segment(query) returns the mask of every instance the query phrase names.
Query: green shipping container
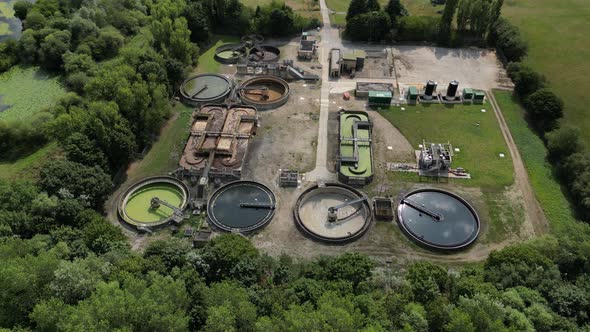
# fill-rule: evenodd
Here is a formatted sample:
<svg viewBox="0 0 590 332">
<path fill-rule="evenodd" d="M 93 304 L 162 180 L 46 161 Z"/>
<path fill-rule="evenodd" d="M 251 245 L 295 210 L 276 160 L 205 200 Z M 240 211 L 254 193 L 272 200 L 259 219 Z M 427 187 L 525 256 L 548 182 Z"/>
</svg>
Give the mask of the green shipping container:
<svg viewBox="0 0 590 332">
<path fill-rule="evenodd" d="M 410 86 L 408 89 L 407 98 L 411 101 L 416 101 L 418 97 L 418 91 L 416 87 L 414 86 Z"/>
<path fill-rule="evenodd" d="M 368 100 L 369 105 L 390 105 L 392 100 L 393 96 L 392 92 L 388 91 L 369 91 L 369 95 Z"/>
<path fill-rule="evenodd" d="M 474 94 L 474 99 L 473 97 L 474 102 L 483 102 L 485 97 L 485 95 L 483 91 L 475 91 Z"/>
<path fill-rule="evenodd" d="M 465 88 L 467 89 L 463 89 L 463 99 L 469 100 L 473 99 L 473 90 L 469 88 Z"/>
</svg>

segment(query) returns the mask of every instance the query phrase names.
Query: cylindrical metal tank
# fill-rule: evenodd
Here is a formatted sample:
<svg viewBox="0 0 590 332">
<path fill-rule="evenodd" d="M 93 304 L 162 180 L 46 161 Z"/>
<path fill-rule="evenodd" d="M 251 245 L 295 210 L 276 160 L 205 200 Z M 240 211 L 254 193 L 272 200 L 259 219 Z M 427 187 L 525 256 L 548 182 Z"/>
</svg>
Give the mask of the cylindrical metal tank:
<svg viewBox="0 0 590 332">
<path fill-rule="evenodd" d="M 448 87 L 447 90 L 446 98 L 449 99 L 455 99 L 456 94 L 458 89 L 459 82 L 455 80 L 454 80 L 450 82 Z"/>
<path fill-rule="evenodd" d="M 431 97 L 435 90 L 437 85 L 435 81 L 429 80 L 426 84 L 425 92 L 424 95 L 429 97 L 430 95 Z"/>
</svg>

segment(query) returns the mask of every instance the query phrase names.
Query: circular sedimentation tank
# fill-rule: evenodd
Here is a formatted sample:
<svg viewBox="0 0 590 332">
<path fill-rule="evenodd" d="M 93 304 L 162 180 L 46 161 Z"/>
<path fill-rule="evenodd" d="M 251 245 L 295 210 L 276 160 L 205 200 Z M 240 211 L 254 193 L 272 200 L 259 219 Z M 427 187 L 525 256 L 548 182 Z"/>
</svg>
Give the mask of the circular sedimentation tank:
<svg viewBox="0 0 590 332">
<path fill-rule="evenodd" d="M 468 202 L 459 196 L 450 192 L 438 189 L 420 189 L 407 194 L 400 200 L 397 210 L 398 221 L 403 231 L 413 240 L 419 244 L 433 250 L 444 251 L 450 251 L 462 249 L 470 245 L 477 239 L 480 229 L 480 223 L 478 215 Z"/>
<path fill-rule="evenodd" d="M 242 83 L 239 89 L 239 96 L 243 103 L 254 106 L 261 110 L 279 107 L 285 104 L 288 100 L 290 93 L 290 88 L 288 83 L 284 80 L 278 77 L 272 76 L 258 76 L 249 79 Z"/>
<path fill-rule="evenodd" d="M 259 45 L 261 46 L 256 46 L 250 49 L 249 56 L 249 61 L 260 62 L 275 62 L 279 60 L 280 54 L 280 50 L 276 47 L 268 45 Z"/>
<path fill-rule="evenodd" d="M 231 90 L 231 84 L 228 78 L 224 76 L 216 74 L 202 74 L 191 77 L 184 81 L 180 88 L 180 92 L 185 102 L 197 106 L 206 103 L 214 103 L 223 102 L 230 92 Z"/>
<path fill-rule="evenodd" d="M 220 45 L 215 51 L 215 55 L 214 56 L 215 60 L 221 63 L 226 64 L 236 64 L 239 60 L 241 58 L 246 56 L 247 51 L 244 45 L 236 43 L 231 43 L 227 44 Z"/>
<path fill-rule="evenodd" d="M 216 190 L 210 197 L 207 207 L 207 212 L 209 220 L 214 226 L 224 231 L 246 233 L 251 232 L 263 227 L 271 221 L 275 213 L 276 201 L 275 197 L 271 190 L 263 184 L 252 181 L 236 181 L 225 185 Z"/>
<path fill-rule="evenodd" d="M 174 206 L 179 212 L 185 209 L 189 200 L 189 191 L 187 186 L 182 182 L 174 178 L 161 176 L 149 178 L 139 181 L 126 190 L 121 199 L 118 208 L 118 214 L 122 220 L 131 225 L 138 227 L 153 227 L 165 224 L 172 220 L 175 215 L 175 210 L 166 205 Z M 154 202 L 155 197 L 161 202 Z"/>
<path fill-rule="evenodd" d="M 298 198 L 293 211 L 295 222 L 299 229 L 306 235 L 314 239 L 330 243 L 343 243 L 353 241 L 362 236 L 368 229 L 372 221 L 371 209 L 368 199 L 360 200 L 366 196 L 359 191 L 349 186 L 337 183 L 327 183 L 321 186 L 316 185 L 309 188 Z M 332 220 L 330 216 L 330 208 L 339 207 L 334 213 Z"/>
</svg>

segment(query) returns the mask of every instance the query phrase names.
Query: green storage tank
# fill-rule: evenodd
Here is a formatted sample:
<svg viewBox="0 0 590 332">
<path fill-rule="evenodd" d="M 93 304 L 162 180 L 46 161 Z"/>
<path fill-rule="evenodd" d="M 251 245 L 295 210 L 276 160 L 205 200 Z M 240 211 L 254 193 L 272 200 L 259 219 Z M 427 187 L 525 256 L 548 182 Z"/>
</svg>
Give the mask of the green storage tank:
<svg viewBox="0 0 590 332">
<path fill-rule="evenodd" d="M 418 97 L 418 90 L 415 86 L 411 86 L 408 88 L 407 99 L 410 101 L 417 101 Z"/>
<path fill-rule="evenodd" d="M 478 91 L 474 91 L 474 95 L 473 100 L 474 103 L 483 103 L 484 101 L 485 95 L 486 94 L 482 91 L 476 90 Z"/>
<path fill-rule="evenodd" d="M 393 97 L 393 93 L 390 91 L 369 91 L 368 100 L 368 102 L 369 106 L 376 105 L 390 105 Z"/>
<path fill-rule="evenodd" d="M 463 89 L 463 93 L 462 95 L 464 100 L 472 100 L 473 98 L 473 94 L 474 94 L 472 89 L 470 88 L 465 88 L 467 89 Z"/>
</svg>

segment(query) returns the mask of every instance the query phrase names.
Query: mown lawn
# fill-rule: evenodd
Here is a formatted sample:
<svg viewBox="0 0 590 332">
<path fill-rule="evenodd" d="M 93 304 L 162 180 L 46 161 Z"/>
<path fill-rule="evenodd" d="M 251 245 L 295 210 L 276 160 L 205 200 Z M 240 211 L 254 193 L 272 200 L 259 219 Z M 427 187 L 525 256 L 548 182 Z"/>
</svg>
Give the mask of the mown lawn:
<svg viewBox="0 0 590 332">
<path fill-rule="evenodd" d="M 542 141 L 528 126 L 523 116 L 525 112 L 513 97 L 511 92 L 503 91 L 494 91 L 494 95 L 500 107 L 524 162 L 535 194 L 554 230 L 564 231 L 576 220 L 573 214 L 569 203 L 562 191 L 560 185 L 555 178 L 552 173 L 551 165 L 545 160 L 546 150 Z"/>
<path fill-rule="evenodd" d="M 586 143 L 590 145 L 590 119 L 587 115 L 590 102 L 590 78 L 590 33 L 590 4 L 588 0 L 511 0 L 504 3 L 503 14 L 519 27 L 529 45 L 529 54 L 524 62 L 544 74 L 549 80 L 552 87 L 565 101 L 565 123 L 580 127 Z"/>
<path fill-rule="evenodd" d="M 65 90 L 60 83 L 57 76 L 51 76 L 35 67 L 27 67 L 15 66 L 10 70 L 0 75 L 0 102 L 5 105 L 10 105 L 11 107 L 0 113 L 0 120 L 26 120 L 44 108 L 51 105 L 65 94 Z"/>
<path fill-rule="evenodd" d="M 438 104 L 428 105 L 420 105 L 411 106 L 406 104 L 404 112 L 400 107 L 392 107 L 387 111 L 379 111 L 382 115 L 392 123 L 408 140 L 417 150 L 422 141 L 445 143 L 449 142 L 456 148 L 460 149 L 453 158 L 453 167 L 462 167 L 469 171 L 472 176 L 472 180 L 460 180 L 461 184 L 478 187 L 495 188 L 500 189 L 513 184 L 513 172 L 512 161 L 491 106 L 487 105 L 458 105 L 450 106 Z M 504 154 L 504 158 L 499 157 L 500 152 Z M 485 113 L 480 109 L 486 109 Z M 480 126 L 475 125 L 479 122 Z"/>
</svg>

